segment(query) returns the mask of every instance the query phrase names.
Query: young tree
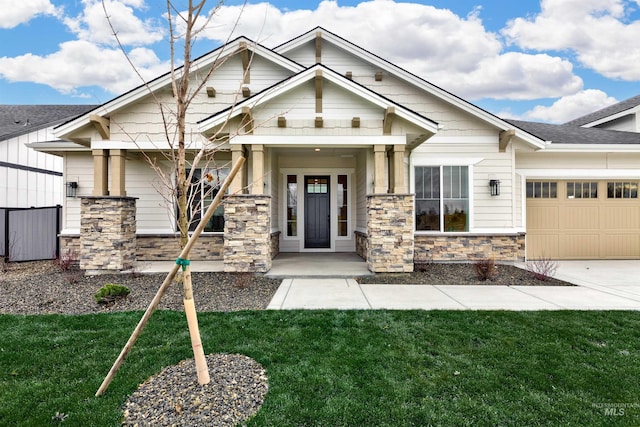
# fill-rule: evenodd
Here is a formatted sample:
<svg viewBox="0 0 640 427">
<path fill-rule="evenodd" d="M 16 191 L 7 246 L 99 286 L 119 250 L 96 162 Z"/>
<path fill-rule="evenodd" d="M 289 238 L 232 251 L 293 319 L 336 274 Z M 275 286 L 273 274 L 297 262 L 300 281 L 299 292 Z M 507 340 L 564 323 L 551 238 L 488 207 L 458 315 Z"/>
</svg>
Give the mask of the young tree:
<svg viewBox="0 0 640 427">
<path fill-rule="evenodd" d="M 171 90 L 173 98 L 172 105 L 163 104 L 143 79 L 161 114 L 164 127 L 164 133 L 168 144 L 166 157 L 170 160 L 176 181 L 162 173 L 162 169 L 147 154 L 143 153 L 153 168 L 159 173 L 165 185 L 172 190 L 170 198 L 177 208 L 177 223 L 180 235 L 180 246 L 182 250 L 177 262 L 183 261 L 183 285 L 185 313 L 187 318 L 194 354 L 199 384 L 209 383 L 209 375 L 200 338 L 191 282 L 190 268 L 183 258 L 183 254 L 188 254 L 193 242 L 189 240 L 189 189 L 193 181 L 195 168 L 203 160 L 207 160 L 215 149 L 215 137 L 205 140 L 192 158 L 188 156 L 188 127 L 187 116 L 190 106 L 217 68 L 224 62 L 224 58 L 219 58 L 203 73 L 199 69 L 198 79 L 191 80 L 195 71 L 192 49 L 197 37 L 210 23 L 224 1 L 219 0 L 209 9 L 207 0 L 195 1 L 191 0 L 179 5 L 176 1 L 166 0 L 171 62 Z M 176 266 L 165 280 L 137 327 L 96 394 L 102 394 L 156 307 L 166 288 L 177 272 Z M 101 1 L 112 30 L 122 50 L 126 53 L 110 20 L 104 0 Z M 231 180 L 242 165 L 243 158 L 233 168 L 227 180 Z M 225 182 L 213 203 L 219 203 L 224 190 L 229 183 Z M 181 65 L 177 59 L 178 46 L 182 46 Z M 194 234 L 194 240 L 204 227 L 201 223 Z M 132 66 L 131 58 L 127 57 Z M 212 212 L 211 206 L 208 211 Z"/>
</svg>

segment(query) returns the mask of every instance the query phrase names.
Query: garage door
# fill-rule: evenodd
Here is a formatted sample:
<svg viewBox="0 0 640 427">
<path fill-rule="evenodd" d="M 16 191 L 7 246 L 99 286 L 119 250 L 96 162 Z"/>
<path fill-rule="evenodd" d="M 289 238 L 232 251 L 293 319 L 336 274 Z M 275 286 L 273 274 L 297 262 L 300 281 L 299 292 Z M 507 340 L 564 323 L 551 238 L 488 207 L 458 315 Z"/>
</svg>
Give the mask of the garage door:
<svg viewBox="0 0 640 427">
<path fill-rule="evenodd" d="M 619 180 L 601 181 L 537 181 L 527 181 L 527 225 L 526 250 L 528 258 L 545 257 L 556 259 L 640 259 L 640 200 L 638 196 L 638 181 Z"/>
</svg>

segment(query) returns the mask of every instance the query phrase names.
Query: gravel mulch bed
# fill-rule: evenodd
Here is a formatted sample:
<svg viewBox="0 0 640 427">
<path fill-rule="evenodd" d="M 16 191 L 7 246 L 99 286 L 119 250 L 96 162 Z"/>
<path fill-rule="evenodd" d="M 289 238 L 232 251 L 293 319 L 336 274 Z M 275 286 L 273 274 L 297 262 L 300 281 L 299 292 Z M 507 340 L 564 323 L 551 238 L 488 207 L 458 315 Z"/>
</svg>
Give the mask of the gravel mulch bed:
<svg viewBox="0 0 640 427">
<path fill-rule="evenodd" d="M 234 426 L 248 419 L 257 413 L 269 388 L 264 368 L 251 358 L 236 354 L 206 355 L 211 380 L 209 384 L 201 386 L 197 383 L 194 359 L 183 361 L 177 365 L 168 367 L 142 384 L 126 402 L 124 412 L 124 426 Z"/>
<path fill-rule="evenodd" d="M 121 311 L 146 310 L 167 274 L 120 274 L 84 276 L 78 271 L 61 272 L 52 262 L 40 261 L 8 264 L 8 271 L 0 274 L 0 314 L 83 314 Z M 252 310 L 265 309 L 282 281 L 267 278 L 262 275 L 246 273 L 192 273 L 192 279 L 196 308 L 199 312 Z M 108 305 L 96 304 L 93 295 L 106 283 L 112 283 L 127 286 L 131 292 L 127 297 Z M 173 310 L 183 310 L 182 283 L 172 283 L 161 300 L 158 309 Z"/>
<path fill-rule="evenodd" d="M 418 271 L 411 273 L 380 273 L 370 276 L 357 277 L 357 281 L 362 284 L 405 284 L 428 285 L 491 285 L 514 286 L 573 286 L 575 285 L 553 278 L 544 281 L 537 279 L 528 271 L 512 265 L 496 264 L 494 277 L 488 280 L 481 281 L 476 274 L 474 264 L 466 263 L 432 263 L 421 266 L 424 271 Z"/>
</svg>

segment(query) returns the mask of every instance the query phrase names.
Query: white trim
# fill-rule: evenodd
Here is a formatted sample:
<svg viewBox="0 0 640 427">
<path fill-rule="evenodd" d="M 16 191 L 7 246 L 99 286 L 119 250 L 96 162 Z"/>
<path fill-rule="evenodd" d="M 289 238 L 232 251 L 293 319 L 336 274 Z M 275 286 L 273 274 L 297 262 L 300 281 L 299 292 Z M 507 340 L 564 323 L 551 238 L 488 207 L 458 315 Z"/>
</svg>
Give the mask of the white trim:
<svg viewBox="0 0 640 427">
<path fill-rule="evenodd" d="M 456 233 L 473 234 L 477 231 L 473 228 L 474 220 L 474 172 L 473 163 L 433 164 L 439 159 L 425 158 L 425 163 L 422 162 L 414 163 L 412 155 L 410 161 L 409 179 L 410 181 L 409 185 L 410 193 L 415 195 L 415 167 L 440 167 L 440 175 L 442 178 L 442 167 L 447 166 L 466 166 L 468 169 L 468 227 L 469 231 Z M 440 230 L 436 231 L 432 230 L 428 231 L 422 230 L 416 230 L 417 224 L 414 224 L 414 233 L 439 234 L 445 234 L 450 235 L 457 232 L 444 232 L 444 217 L 443 213 L 444 199 L 442 196 L 444 183 L 440 178 L 440 213 L 439 217 L 440 223 Z M 414 219 L 415 221 L 416 210 L 415 206 L 418 198 L 414 196 Z"/>
<path fill-rule="evenodd" d="M 273 87 L 256 96 L 240 102 L 229 109 L 224 110 L 198 123 L 200 132 L 205 132 L 240 114 L 245 106 L 253 108 L 279 96 L 315 78 L 317 70 L 322 72 L 322 78 L 342 88 L 351 94 L 361 98 L 377 106 L 382 110 L 392 106 L 395 107 L 395 114 L 399 117 L 408 121 L 434 135 L 439 131 L 439 124 L 417 113 L 392 100 L 385 98 L 368 88 L 345 78 L 330 69 L 317 64 L 290 78 L 282 81 Z"/>
<path fill-rule="evenodd" d="M 80 234 L 80 229 L 78 228 L 65 228 L 60 231 L 59 236 L 62 237 L 72 237 L 79 236 Z"/>
<path fill-rule="evenodd" d="M 54 129 L 54 134 L 59 137 L 72 132 L 80 128 L 89 124 L 89 114 L 107 115 L 136 101 L 167 86 L 171 83 L 170 69 L 166 73 L 149 82 L 148 86 L 142 85 L 88 112 L 77 118 Z M 236 53 L 239 47 L 240 43 L 246 43 L 249 50 L 294 73 L 304 70 L 304 67 L 270 49 L 268 49 L 242 36 L 232 43 L 226 44 L 210 52 L 195 60 L 191 66 L 192 73 L 196 73 L 200 70 L 208 67 L 221 58 L 228 55 L 232 55 Z M 176 72 L 179 74 L 182 67 L 176 67 Z"/>
<path fill-rule="evenodd" d="M 484 160 L 484 157 L 469 157 L 437 156 L 422 156 L 421 153 L 416 153 L 417 157 L 411 156 L 412 161 L 411 166 L 413 168 L 417 166 L 472 166 Z"/>
<path fill-rule="evenodd" d="M 425 145 L 438 144 L 436 145 L 445 144 L 498 144 L 498 140 L 497 136 L 451 136 L 435 135 L 428 139 Z"/>
<path fill-rule="evenodd" d="M 588 128 L 594 127 L 596 126 L 613 121 L 626 116 L 633 115 L 640 111 L 640 106 L 636 106 L 609 116 L 604 117 L 594 121 L 582 125 L 579 127 Z"/>
<path fill-rule="evenodd" d="M 316 32 L 321 32 L 323 40 L 330 42 L 354 56 L 364 59 L 377 68 L 381 69 L 434 96 L 502 130 L 514 129 L 513 125 L 486 111 L 462 99 L 381 58 L 363 49 L 332 34 L 321 28 L 317 29 L 281 45 L 273 51 L 285 55 L 292 49 L 316 38 Z M 545 141 L 521 129 L 515 128 L 515 136 L 521 139 L 528 144 L 537 148 L 545 148 Z"/>
<path fill-rule="evenodd" d="M 405 145 L 407 141 L 405 136 L 357 136 L 339 135 L 321 136 L 317 135 L 303 136 L 244 135 L 242 136 L 236 136 L 229 141 L 230 145 L 242 145 L 261 144 L 276 147 L 314 146 L 344 148 L 370 146 L 378 144 L 383 145 Z"/>
<path fill-rule="evenodd" d="M 336 252 L 336 242 L 355 241 L 354 228 L 356 211 L 355 207 L 356 199 L 355 179 L 351 176 L 355 174 L 354 168 L 280 168 L 282 186 L 280 186 L 281 194 L 279 208 L 280 225 L 284 231 L 281 234 L 280 238 L 285 241 L 292 242 L 298 242 L 298 252 Z M 330 201 L 330 248 L 305 248 L 304 243 L 305 239 L 304 232 L 305 209 L 304 190 L 304 176 L 323 175 L 330 177 L 330 191 L 329 195 Z M 347 182 L 349 198 L 348 223 L 347 236 L 337 236 L 338 225 L 337 220 L 337 175 L 347 175 Z M 297 175 L 297 196 L 298 200 L 297 207 L 297 236 L 287 236 L 287 196 L 287 175 Z"/>
<path fill-rule="evenodd" d="M 524 178 L 522 180 L 539 178 L 544 179 L 550 178 L 561 179 L 596 179 L 619 178 L 640 178 L 640 169 L 516 169 L 516 173 L 520 174 Z"/>
<path fill-rule="evenodd" d="M 481 236 L 488 235 L 486 236 L 499 235 L 511 235 L 525 233 L 525 229 L 521 227 L 515 227 L 512 228 L 479 229 L 475 231 L 461 232 L 451 232 L 429 231 L 421 231 L 415 230 L 413 235 L 420 236 L 470 236 Z"/>
<path fill-rule="evenodd" d="M 166 141 L 156 142 L 158 141 L 143 141 L 139 142 L 131 141 L 105 140 L 91 140 L 91 149 L 122 149 L 132 151 L 163 151 L 172 149 L 171 145 Z M 194 141 L 187 144 L 186 145 L 187 150 L 200 150 L 204 145 L 201 141 Z"/>
<path fill-rule="evenodd" d="M 640 144 L 572 144 L 552 143 L 545 148 L 544 152 L 578 152 L 582 153 L 595 152 L 631 152 L 635 153 L 640 152 Z"/>
</svg>

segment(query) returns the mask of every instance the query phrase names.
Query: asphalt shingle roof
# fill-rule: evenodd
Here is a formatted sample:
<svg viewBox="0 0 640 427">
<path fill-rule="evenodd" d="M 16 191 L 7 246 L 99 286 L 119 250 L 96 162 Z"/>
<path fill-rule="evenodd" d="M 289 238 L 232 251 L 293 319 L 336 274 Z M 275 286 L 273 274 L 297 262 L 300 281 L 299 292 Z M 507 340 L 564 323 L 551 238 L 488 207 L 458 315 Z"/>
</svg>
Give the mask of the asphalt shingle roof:
<svg viewBox="0 0 640 427">
<path fill-rule="evenodd" d="M 3 140 L 50 126 L 57 124 L 82 114 L 97 107 L 94 105 L 0 105 L 0 140 Z"/>
<path fill-rule="evenodd" d="M 631 109 L 640 105 L 640 95 L 638 95 L 633 97 L 586 115 L 572 120 L 566 123 L 567 125 L 582 126 L 587 124 L 622 112 Z"/>
<path fill-rule="evenodd" d="M 576 125 L 562 124 L 559 125 L 506 119 L 506 121 L 519 128 L 540 138 L 553 143 L 572 144 L 640 144 L 640 133 L 609 130 L 605 130 L 597 128 L 584 128 Z"/>
</svg>

